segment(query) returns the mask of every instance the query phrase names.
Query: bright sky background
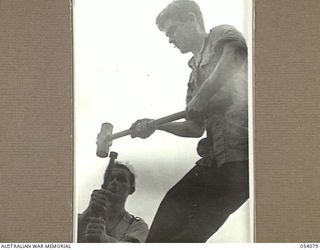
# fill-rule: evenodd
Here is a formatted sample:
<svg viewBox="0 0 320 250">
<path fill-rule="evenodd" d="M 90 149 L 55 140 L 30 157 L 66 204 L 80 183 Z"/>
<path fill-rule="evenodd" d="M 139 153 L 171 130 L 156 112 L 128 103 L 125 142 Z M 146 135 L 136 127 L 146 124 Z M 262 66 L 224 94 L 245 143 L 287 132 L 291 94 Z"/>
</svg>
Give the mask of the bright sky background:
<svg viewBox="0 0 320 250">
<path fill-rule="evenodd" d="M 155 23 L 156 16 L 172 0 L 119 0 L 115 1 L 95 0 L 75 0 L 74 7 L 75 88 L 75 149 L 77 206 L 80 213 L 87 207 L 92 190 L 101 187 L 103 174 L 108 160 L 96 157 L 96 137 L 103 122 L 113 123 L 115 132 L 129 128 L 134 121 L 140 118 L 157 118 L 184 110 L 187 85 L 190 72 L 187 63 L 192 54 L 183 55 L 169 43 L 165 35 L 159 31 Z M 189 139 L 177 137 L 158 130 L 153 136 L 145 140 L 126 137 L 114 141 L 111 150 L 119 153 L 119 160 L 133 165 L 137 175 L 136 192 L 128 200 L 126 207 L 127 211 L 142 218 L 150 225 L 160 202 L 167 191 L 190 170 L 198 159 L 195 149 L 199 139 Z M 247 37 L 249 28 L 250 0 L 197 0 L 203 14 L 207 31 L 216 25 L 225 24 L 232 24 Z M 234 213 L 220 230 L 208 242 L 249 242 L 249 202 L 246 202 L 238 211 Z"/>
</svg>

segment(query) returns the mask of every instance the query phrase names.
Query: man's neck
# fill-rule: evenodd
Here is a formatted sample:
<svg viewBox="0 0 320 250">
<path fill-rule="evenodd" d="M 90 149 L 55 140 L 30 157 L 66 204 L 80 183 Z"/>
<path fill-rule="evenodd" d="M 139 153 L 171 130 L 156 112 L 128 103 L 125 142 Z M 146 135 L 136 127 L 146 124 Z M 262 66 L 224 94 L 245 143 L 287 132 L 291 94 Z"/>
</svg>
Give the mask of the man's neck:
<svg viewBox="0 0 320 250">
<path fill-rule="evenodd" d="M 204 31 L 199 31 L 196 36 L 194 38 L 194 42 L 193 40 L 194 47 L 192 51 L 191 51 L 196 58 L 201 54 L 201 50 L 202 51 L 205 44 L 206 36 L 207 38 L 207 33 Z"/>
</svg>

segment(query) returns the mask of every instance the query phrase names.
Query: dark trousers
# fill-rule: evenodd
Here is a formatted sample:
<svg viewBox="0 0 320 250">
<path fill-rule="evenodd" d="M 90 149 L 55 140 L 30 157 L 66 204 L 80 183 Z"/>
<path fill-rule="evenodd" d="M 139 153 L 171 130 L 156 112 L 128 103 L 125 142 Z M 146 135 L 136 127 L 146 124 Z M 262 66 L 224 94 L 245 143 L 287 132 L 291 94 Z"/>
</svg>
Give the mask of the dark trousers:
<svg viewBox="0 0 320 250">
<path fill-rule="evenodd" d="M 235 211 L 248 199 L 249 195 L 248 161 L 243 161 L 239 162 L 233 162 L 227 163 L 218 168 L 214 163 L 208 166 L 200 163 L 194 167 L 172 188 L 167 193 L 161 203 L 151 226 L 146 242 L 205 242 L 222 226 L 229 216 Z"/>
</svg>

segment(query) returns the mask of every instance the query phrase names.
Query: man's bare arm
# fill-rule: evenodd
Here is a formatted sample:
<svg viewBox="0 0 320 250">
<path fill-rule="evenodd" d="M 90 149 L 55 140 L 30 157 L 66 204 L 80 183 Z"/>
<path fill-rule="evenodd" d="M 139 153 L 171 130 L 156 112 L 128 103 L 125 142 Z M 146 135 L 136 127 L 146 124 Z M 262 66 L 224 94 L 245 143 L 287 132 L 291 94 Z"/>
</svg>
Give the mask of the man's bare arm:
<svg viewBox="0 0 320 250">
<path fill-rule="evenodd" d="M 131 127 L 132 133 L 132 137 L 148 138 L 151 135 L 157 130 L 161 130 L 178 136 L 185 137 L 198 138 L 202 136 L 204 132 L 204 127 L 201 125 L 193 121 L 187 120 L 183 122 L 173 122 L 161 125 L 155 126 L 149 126 L 149 124 L 152 124 L 153 119 L 142 119 L 134 123 Z"/>
<path fill-rule="evenodd" d="M 187 120 L 183 122 L 174 122 L 162 125 L 156 128 L 159 130 L 160 130 L 171 133 L 175 135 L 183 137 L 198 138 L 202 136 L 204 132 L 204 127 L 192 121 Z"/>
</svg>

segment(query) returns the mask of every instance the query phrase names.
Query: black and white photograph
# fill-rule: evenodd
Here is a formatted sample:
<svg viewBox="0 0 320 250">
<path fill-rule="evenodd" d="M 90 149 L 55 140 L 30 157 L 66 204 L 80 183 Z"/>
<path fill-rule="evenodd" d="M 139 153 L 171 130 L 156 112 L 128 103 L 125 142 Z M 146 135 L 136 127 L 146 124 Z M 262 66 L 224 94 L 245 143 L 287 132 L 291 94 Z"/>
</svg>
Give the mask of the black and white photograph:
<svg viewBox="0 0 320 250">
<path fill-rule="evenodd" d="M 75 195 L 76 241 L 98 243 L 128 242 L 137 243 L 247 243 L 253 241 L 252 157 L 251 132 L 252 90 L 252 0 L 137 0 L 133 1 L 75 0 L 73 10 L 74 34 L 74 101 Z"/>
</svg>

